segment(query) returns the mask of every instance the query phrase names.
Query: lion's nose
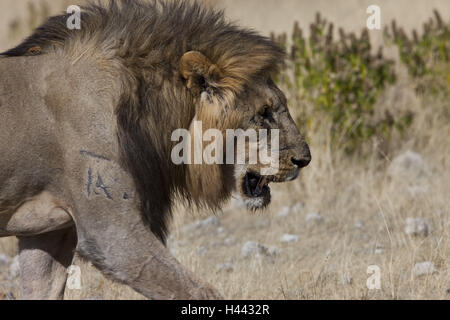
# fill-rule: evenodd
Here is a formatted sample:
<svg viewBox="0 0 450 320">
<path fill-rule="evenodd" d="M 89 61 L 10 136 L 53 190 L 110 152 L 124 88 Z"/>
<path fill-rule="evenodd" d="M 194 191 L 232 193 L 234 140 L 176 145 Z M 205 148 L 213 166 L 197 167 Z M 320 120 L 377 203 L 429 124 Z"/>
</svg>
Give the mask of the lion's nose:
<svg viewBox="0 0 450 320">
<path fill-rule="evenodd" d="M 309 165 L 311 161 L 311 157 L 304 157 L 306 158 L 299 159 L 291 158 L 291 160 L 294 164 L 295 165 L 299 167 L 299 168 L 303 168 L 308 166 Z"/>
<path fill-rule="evenodd" d="M 310 164 L 311 160 L 312 159 L 310 150 L 308 145 L 305 144 L 304 148 L 303 149 L 302 155 L 297 158 L 296 157 L 292 157 L 291 160 L 293 164 L 300 168 L 302 168 L 306 167 Z"/>
</svg>

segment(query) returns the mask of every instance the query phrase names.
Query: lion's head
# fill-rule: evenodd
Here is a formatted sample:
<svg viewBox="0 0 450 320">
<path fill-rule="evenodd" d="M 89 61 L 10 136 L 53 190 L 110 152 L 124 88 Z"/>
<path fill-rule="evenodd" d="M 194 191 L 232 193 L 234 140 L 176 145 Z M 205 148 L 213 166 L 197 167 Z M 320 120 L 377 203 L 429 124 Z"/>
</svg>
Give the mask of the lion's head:
<svg viewBox="0 0 450 320">
<path fill-rule="evenodd" d="M 232 169 L 228 168 L 228 173 L 223 174 L 223 170 L 217 168 L 213 169 L 222 174 L 222 179 L 207 174 L 211 169 L 205 168 L 208 164 L 201 166 L 199 171 L 193 173 L 192 179 L 199 179 L 203 182 L 195 186 L 210 192 L 217 192 L 217 188 L 207 185 L 228 183 L 233 184 L 234 190 L 238 191 L 250 210 L 265 208 L 271 202 L 271 197 L 269 184 L 291 181 L 297 178 L 301 169 L 307 166 L 311 160 L 309 147 L 300 133 L 288 110 L 286 97 L 270 78 L 270 74 L 260 73 L 261 78 L 255 78 L 250 82 L 242 85 L 238 80 L 198 51 L 192 51 L 184 54 L 180 62 L 180 71 L 185 81 L 187 86 L 196 97 L 196 113 L 193 120 L 202 122 L 206 127 L 201 129 L 219 129 L 224 135 L 222 142 L 212 141 L 215 147 L 222 148 L 223 152 L 221 156 L 223 165 L 233 167 L 233 180 L 223 175 L 230 175 Z M 229 129 L 241 129 L 240 134 L 233 137 L 245 143 L 245 150 L 237 150 L 239 142 L 231 146 L 226 143 L 230 141 L 227 133 Z M 245 155 L 241 162 L 237 159 L 243 151 Z M 261 137 L 260 130 L 267 132 L 267 136 Z M 256 133 L 254 142 L 251 139 L 251 133 Z M 250 150 L 256 151 L 253 155 L 253 162 Z M 230 152 L 232 161 L 228 162 Z M 217 149 L 212 156 L 217 156 Z"/>
</svg>

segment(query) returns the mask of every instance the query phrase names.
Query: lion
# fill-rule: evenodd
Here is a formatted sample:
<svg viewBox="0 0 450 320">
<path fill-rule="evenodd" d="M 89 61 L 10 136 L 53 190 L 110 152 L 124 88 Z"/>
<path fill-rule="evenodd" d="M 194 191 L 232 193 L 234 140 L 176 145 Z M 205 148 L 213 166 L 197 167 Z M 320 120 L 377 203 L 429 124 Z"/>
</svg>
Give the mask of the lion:
<svg viewBox="0 0 450 320">
<path fill-rule="evenodd" d="M 289 113 L 286 97 L 271 79 L 283 63 L 285 52 L 266 37 L 227 22 L 223 13 L 186 1 L 127 1 L 111 0 L 108 5 L 90 4 L 81 9 L 81 29 L 70 30 L 66 24 L 69 14 L 52 17 L 21 44 L 0 56 L 0 110 L 2 122 L 0 133 L 0 237 L 16 236 L 19 240 L 19 257 L 21 273 L 21 293 L 23 299 L 63 299 L 66 282 L 66 268 L 71 264 L 75 251 L 88 260 L 105 275 L 132 288 L 149 299 L 222 299 L 221 295 L 210 285 L 197 278 L 173 257 L 165 245 L 173 204 L 180 200 L 191 206 L 216 211 L 237 191 L 252 211 L 265 208 L 271 201 L 269 184 L 295 180 L 311 160 L 310 150 Z M 171 141 L 171 133 L 180 128 L 192 130 L 193 120 L 200 120 L 206 128 L 215 128 L 224 132 L 229 129 L 275 129 L 279 131 L 278 170 L 275 175 L 261 175 L 262 164 L 174 164 L 170 155 L 177 142 Z"/>
</svg>

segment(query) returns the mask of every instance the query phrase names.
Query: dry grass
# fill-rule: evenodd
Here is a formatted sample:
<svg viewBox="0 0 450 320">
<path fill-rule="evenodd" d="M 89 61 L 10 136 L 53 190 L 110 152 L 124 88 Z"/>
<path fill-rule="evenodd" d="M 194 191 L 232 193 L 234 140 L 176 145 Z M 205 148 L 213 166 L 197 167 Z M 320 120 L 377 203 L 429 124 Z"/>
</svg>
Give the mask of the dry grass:
<svg viewBox="0 0 450 320">
<path fill-rule="evenodd" d="M 380 105 L 411 109 L 417 115 L 413 126 L 401 140 L 399 136 L 390 147 L 391 154 L 381 158 L 375 151 L 368 158 L 348 157 L 331 145 L 324 122 L 323 131 L 315 133 L 310 142 L 314 160 L 297 182 L 273 187 L 273 204 L 264 214 L 252 215 L 236 205 L 225 210 L 220 218 L 222 229 L 214 227 L 188 232 L 183 227 L 195 219 L 180 209 L 175 218 L 170 246 L 174 254 L 184 265 L 215 286 L 228 298 L 237 299 L 450 299 L 450 242 L 449 238 L 450 190 L 450 122 L 437 111 L 450 106 L 442 102 L 425 103 L 413 93 L 407 78 L 389 90 Z M 77 258 L 73 264 L 81 266 L 83 291 L 67 290 L 66 299 L 138 299 L 143 298 L 131 290 L 107 280 L 87 263 Z M 417 181 L 425 190 L 413 193 L 401 178 L 388 176 L 388 168 L 393 157 L 410 149 L 421 154 L 431 170 L 430 179 Z M 240 256 L 242 247 L 246 241 L 255 241 L 268 246 L 275 246 L 281 251 L 277 256 L 245 259 Z M 426 237 L 411 237 L 404 232 L 404 224 L 407 217 L 419 217 L 427 219 L 432 227 L 432 233 Z M 367 267 L 371 265 L 378 265 L 381 270 L 381 290 L 367 290 Z M 412 272 L 415 262 L 432 261 L 436 267 L 436 273 L 416 278 Z M 15 239 L 0 240 L 0 251 L 14 257 L 17 249 Z M 302 203 L 304 207 L 285 217 L 278 217 L 277 213 L 284 207 Z M 306 215 L 316 211 L 326 219 L 323 224 L 306 223 Z M 296 234 L 301 239 L 298 243 L 284 244 L 279 241 L 283 234 Z M 220 271 L 218 266 L 223 263 L 233 263 L 234 271 Z M 0 294 L 6 270 L 0 270 Z M 11 289 L 18 298 L 17 287 Z M 16 278 L 11 284 L 18 286 Z"/>
<path fill-rule="evenodd" d="M 450 243 L 449 236 L 450 184 L 450 123 L 435 113 L 439 106 L 423 106 L 418 98 L 413 101 L 400 94 L 395 102 L 406 104 L 417 113 L 416 121 L 402 142 L 396 142 L 394 156 L 408 150 L 416 151 L 423 156 L 431 171 L 430 179 L 414 181 L 427 189 L 414 193 L 400 175 L 387 175 L 391 159 L 374 155 L 366 159 L 351 158 L 335 150 L 327 143 L 328 139 L 319 133 L 311 142 L 314 161 L 303 173 L 299 181 L 274 187 L 274 204 L 264 213 L 253 216 L 240 207 L 227 208 L 220 217 L 222 229 L 212 227 L 188 232 L 184 226 L 195 220 L 180 209 L 175 219 L 170 246 L 176 257 L 191 270 L 217 287 L 227 298 L 234 299 L 448 299 L 450 284 Z M 106 281 L 97 273 L 85 273 L 84 283 L 91 283 L 85 291 L 69 292 L 67 298 L 84 298 L 101 297 L 111 299 L 141 298 L 137 294 L 121 286 Z M 275 257 L 241 258 L 241 248 L 248 241 L 255 241 L 267 246 L 276 246 L 281 252 Z M 409 217 L 426 218 L 433 229 L 428 237 L 413 237 L 404 232 L 405 219 Z M 378 265 L 381 270 L 381 290 L 368 290 L 366 284 L 368 278 L 367 269 L 369 265 Z M 415 262 L 432 261 L 437 269 L 434 274 L 417 277 L 412 272 Z M 285 206 L 289 206 L 302 203 L 304 207 L 285 217 L 278 217 L 277 213 Z M 306 215 L 311 212 L 320 213 L 326 220 L 321 224 L 306 222 Z M 279 239 L 286 233 L 300 236 L 300 242 L 292 244 L 282 244 Z M 219 264 L 233 263 L 234 271 L 219 271 Z"/>
<path fill-rule="evenodd" d="M 0 51 L 3 51 L 17 44 L 31 33 L 33 29 L 39 26 L 50 15 L 56 14 L 66 10 L 69 5 L 82 3 L 84 0 L 73 1 L 71 0 L 2 0 L 0 3 Z"/>
<path fill-rule="evenodd" d="M 304 171 L 300 181 L 274 189 L 276 202 L 264 216 L 250 216 L 243 210 L 233 210 L 225 214 L 221 220 L 226 231 L 223 235 L 214 230 L 193 237 L 177 228 L 175 241 L 178 245 L 177 256 L 184 264 L 216 285 L 228 298 L 243 299 L 442 299 L 450 298 L 446 291 L 450 286 L 450 243 L 449 239 L 450 177 L 450 124 L 434 117 L 433 108 L 421 110 L 415 127 L 411 128 L 410 138 L 400 145 L 397 154 L 410 149 L 422 154 L 433 172 L 428 182 L 420 182 L 421 186 L 428 185 L 428 190 L 414 194 L 407 190 L 409 185 L 387 175 L 390 159 L 380 159 L 374 156 L 368 159 L 349 158 L 333 150 L 329 145 L 311 142 L 314 160 L 311 166 Z M 248 260 L 241 258 L 240 253 L 243 243 L 252 240 L 268 246 L 275 245 L 283 251 L 278 257 Z M 433 231 L 428 237 L 412 237 L 404 233 L 405 220 L 409 217 L 420 217 L 429 220 Z M 382 290 L 369 291 L 366 286 L 367 268 L 371 265 L 377 265 L 381 268 Z M 412 271 L 414 263 L 431 260 L 438 270 L 435 274 L 419 278 L 413 276 Z M 298 203 L 304 203 L 304 208 L 284 218 L 280 218 L 275 215 L 283 206 Z M 305 219 L 308 212 L 318 212 L 327 220 L 321 225 L 306 223 Z M 300 242 L 292 245 L 282 245 L 279 240 L 283 234 L 295 234 L 300 236 Z M 217 264 L 232 261 L 237 268 L 231 273 L 217 272 Z M 235 237 L 235 244 L 224 246 L 224 239 L 230 236 Z M 206 255 L 201 256 L 196 253 L 199 247 L 207 247 Z M 362 222 L 363 226 L 359 228 L 355 227 L 355 222 Z M 352 278 L 351 283 L 345 283 L 344 278 Z"/>
</svg>

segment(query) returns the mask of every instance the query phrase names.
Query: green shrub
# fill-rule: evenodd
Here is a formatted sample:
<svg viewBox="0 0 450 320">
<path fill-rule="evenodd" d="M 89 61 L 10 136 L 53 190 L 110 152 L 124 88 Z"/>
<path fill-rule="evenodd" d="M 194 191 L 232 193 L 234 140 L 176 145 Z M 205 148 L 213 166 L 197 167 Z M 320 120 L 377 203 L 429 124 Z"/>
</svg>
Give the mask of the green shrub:
<svg viewBox="0 0 450 320">
<path fill-rule="evenodd" d="M 408 115 L 394 117 L 389 111 L 381 115 L 376 113 L 375 106 L 378 98 L 386 86 L 395 82 L 394 61 L 384 58 L 381 47 L 376 54 L 373 54 L 368 31 L 364 30 L 359 36 L 353 33 L 346 33 L 343 29 L 339 30 L 340 40 L 335 40 L 333 24 L 329 23 L 318 14 L 315 22 L 310 26 L 310 36 L 306 38 L 296 22 L 293 33 L 292 41 L 288 43 L 286 35 L 272 35 L 273 39 L 285 47 L 290 54 L 286 69 L 277 80 L 280 85 L 289 88 L 295 101 L 292 105 L 297 106 L 299 115 L 298 120 L 300 126 L 310 128 L 315 126 L 311 124 L 320 121 L 325 118 L 331 120 L 331 136 L 333 140 L 339 147 L 343 147 L 349 152 L 359 150 L 362 145 L 374 136 L 388 138 L 395 128 L 402 129 L 410 123 L 412 117 Z"/>
<path fill-rule="evenodd" d="M 398 49 L 401 61 L 405 64 L 411 76 L 417 80 L 417 89 L 419 93 L 430 93 L 434 96 L 438 95 L 442 95 L 447 98 L 450 94 L 450 23 L 444 23 L 438 12 L 434 9 L 434 17 L 424 24 L 423 28 L 423 32 L 420 36 L 415 29 L 409 37 L 402 28 L 397 26 L 397 22 L 393 21 L 390 28 L 386 26 L 385 33 L 385 37 L 396 45 Z"/>
</svg>

